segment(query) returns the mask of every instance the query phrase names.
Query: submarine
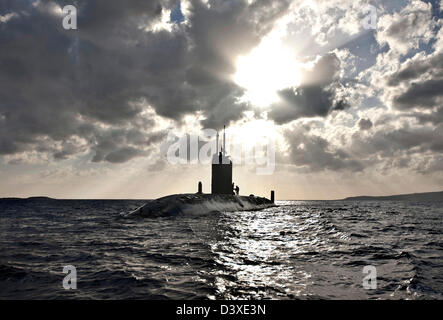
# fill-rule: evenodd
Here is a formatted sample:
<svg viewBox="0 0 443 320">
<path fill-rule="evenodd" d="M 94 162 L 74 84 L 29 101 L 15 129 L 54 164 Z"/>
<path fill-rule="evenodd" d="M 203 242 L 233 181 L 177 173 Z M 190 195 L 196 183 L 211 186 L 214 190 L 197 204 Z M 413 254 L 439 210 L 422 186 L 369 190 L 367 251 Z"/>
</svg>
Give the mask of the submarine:
<svg viewBox="0 0 443 320">
<path fill-rule="evenodd" d="M 223 145 L 219 151 L 219 136 L 218 131 L 216 137 L 216 151 L 212 157 L 211 194 L 204 194 L 202 191 L 202 182 L 198 183 L 198 193 L 176 194 L 163 197 L 153 200 L 134 210 L 127 213 L 121 213 L 122 216 L 128 217 L 137 216 L 148 217 L 169 216 L 185 214 L 204 214 L 214 212 L 249 211 L 263 209 L 276 206 L 274 199 L 275 194 L 272 189 L 270 199 L 265 198 L 252 195 L 246 196 L 240 196 L 238 186 L 235 193 L 232 178 L 233 166 L 230 157 L 226 154 L 225 149 L 226 136 L 224 127 L 223 138 Z"/>
</svg>

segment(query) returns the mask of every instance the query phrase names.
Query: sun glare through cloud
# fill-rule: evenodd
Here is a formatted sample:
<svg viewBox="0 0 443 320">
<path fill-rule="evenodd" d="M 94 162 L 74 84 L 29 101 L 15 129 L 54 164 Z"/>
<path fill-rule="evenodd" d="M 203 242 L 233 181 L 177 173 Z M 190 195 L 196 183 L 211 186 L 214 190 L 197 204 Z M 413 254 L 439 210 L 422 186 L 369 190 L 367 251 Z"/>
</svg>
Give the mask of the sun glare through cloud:
<svg viewBox="0 0 443 320">
<path fill-rule="evenodd" d="M 296 58 L 294 51 L 283 43 L 281 38 L 278 33 L 273 33 L 268 36 L 255 48 L 251 51 L 249 55 L 241 56 L 237 59 L 237 71 L 234 77 L 234 81 L 240 86 L 247 90 L 242 100 L 250 102 L 254 105 L 260 107 L 266 107 L 279 100 L 278 91 L 289 87 L 296 86 L 300 83 L 300 65 Z"/>
</svg>

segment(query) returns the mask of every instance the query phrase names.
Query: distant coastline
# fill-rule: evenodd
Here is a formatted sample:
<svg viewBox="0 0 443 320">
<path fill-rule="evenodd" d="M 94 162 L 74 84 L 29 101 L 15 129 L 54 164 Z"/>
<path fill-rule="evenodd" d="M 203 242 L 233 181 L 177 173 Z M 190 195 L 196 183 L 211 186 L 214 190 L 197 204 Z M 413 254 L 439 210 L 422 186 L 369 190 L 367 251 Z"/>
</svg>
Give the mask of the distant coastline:
<svg viewBox="0 0 443 320">
<path fill-rule="evenodd" d="M 443 201 L 443 191 L 438 192 L 431 192 L 421 193 L 405 194 L 386 196 L 364 196 L 348 197 L 341 200 L 348 201 L 353 201 L 372 200 L 381 201 L 385 200 L 398 201 Z"/>
<path fill-rule="evenodd" d="M 19 197 L 8 197 L 0 198 L 0 200 L 56 200 L 58 199 L 48 197 L 46 196 L 34 196 L 25 198 Z"/>
<path fill-rule="evenodd" d="M 434 202 L 439 201 L 443 201 L 443 190 L 438 192 L 430 192 L 420 193 L 404 194 L 384 196 L 359 196 L 347 197 L 343 199 L 338 199 L 335 201 L 385 201 L 432 201 Z M 58 199 L 45 196 L 34 196 L 30 197 L 0 197 L 0 200 L 39 200 L 44 201 L 65 200 L 69 199 Z M 74 200 L 142 200 L 147 201 L 153 199 L 71 199 Z M 297 200 L 300 201 L 306 201 L 304 200 Z"/>
</svg>

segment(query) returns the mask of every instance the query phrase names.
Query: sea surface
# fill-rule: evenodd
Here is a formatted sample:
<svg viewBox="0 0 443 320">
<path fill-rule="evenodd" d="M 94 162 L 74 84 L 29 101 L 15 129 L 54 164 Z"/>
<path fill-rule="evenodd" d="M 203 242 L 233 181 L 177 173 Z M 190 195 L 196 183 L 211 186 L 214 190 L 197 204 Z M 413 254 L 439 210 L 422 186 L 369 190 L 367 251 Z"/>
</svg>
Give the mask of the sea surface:
<svg viewBox="0 0 443 320">
<path fill-rule="evenodd" d="M 443 202 L 426 203 L 383 201 L 279 201 L 279 207 L 247 212 L 217 212 L 160 218 L 122 217 L 119 213 L 129 211 L 147 202 L 142 200 L 0 200 L 0 299 L 443 299 Z M 77 272 L 77 289 L 64 290 L 63 285 L 63 266 L 73 265 Z M 377 275 L 376 289 L 363 289 L 363 268 L 368 265 L 375 266 Z"/>
</svg>

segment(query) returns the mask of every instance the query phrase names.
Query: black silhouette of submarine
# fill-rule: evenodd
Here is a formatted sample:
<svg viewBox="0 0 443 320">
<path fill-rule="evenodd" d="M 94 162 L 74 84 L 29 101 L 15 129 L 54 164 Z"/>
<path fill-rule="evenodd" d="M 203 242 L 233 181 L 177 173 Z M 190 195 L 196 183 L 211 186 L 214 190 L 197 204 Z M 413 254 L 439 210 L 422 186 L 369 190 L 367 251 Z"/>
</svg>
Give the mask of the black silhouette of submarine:
<svg viewBox="0 0 443 320">
<path fill-rule="evenodd" d="M 222 212 L 259 210 L 276 206 L 274 202 L 274 191 L 271 191 L 271 199 L 252 195 L 248 196 L 241 196 L 234 194 L 232 179 L 232 162 L 225 153 L 225 131 L 223 134 L 223 146 L 219 153 L 218 143 L 219 137 L 218 132 L 216 138 L 216 147 L 217 153 L 214 154 L 212 160 L 212 171 L 211 194 L 202 194 L 202 182 L 198 183 L 198 192 L 194 194 L 176 194 L 167 196 L 153 200 L 138 208 L 128 213 L 121 215 L 126 216 L 139 216 L 146 217 L 169 216 L 184 214 L 203 214 L 217 211 Z"/>
</svg>

